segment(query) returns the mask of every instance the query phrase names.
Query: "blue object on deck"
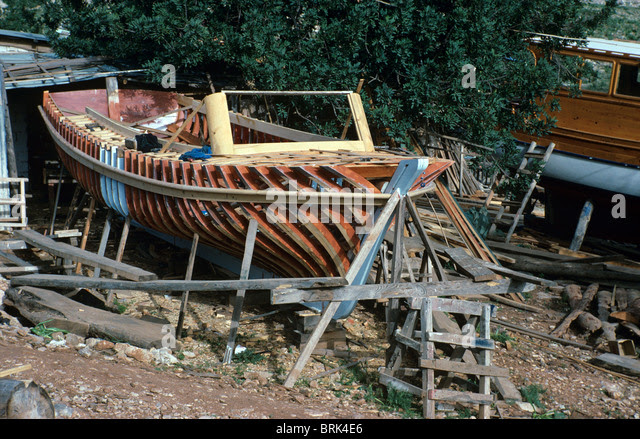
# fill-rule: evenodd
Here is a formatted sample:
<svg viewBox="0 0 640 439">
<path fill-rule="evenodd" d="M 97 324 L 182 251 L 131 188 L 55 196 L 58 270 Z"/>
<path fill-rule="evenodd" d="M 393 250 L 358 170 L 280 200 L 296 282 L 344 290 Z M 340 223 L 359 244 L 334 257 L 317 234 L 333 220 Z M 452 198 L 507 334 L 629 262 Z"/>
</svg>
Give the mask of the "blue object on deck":
<svg viewBox="0 0 640 439">
<path fill-rule="evenodd" d="M 212 157 L 212 153 L 211 149 L 209 145 L 206 145 L 201 148 L 193 149 L 182 154 L 179 158 L 179 160 L 186 160 L 184 161 L 193 160 L 204 160 Z"/>
<path fill-rule="evenodd" d="M 401 195 L 406 195 L 418 178 L 427 167 L 429 163 L 428 159 L 412 159 L 401 161 L 391 179 L 384 189 L 384 193 L 392 193 L 398 190 Z M 355 275 L 351 285 L 362 285 L 366 284 L 371 268 L 390 225 L 393 220 L 393 216 L 391 216 L 384 228 L 377 238 L 375 243 L 367 257 L 366 261 Z M 347 317 L 353 310 L 357 304 L 357 301 L 343 301 L 332 318 L 336 320 Z M 321 312 L 328 306 L 329 302 L 311 302 L 303 304 L 307 307 L 318 312 Z M 378 218 L 383 208 L 381 207 L 375 211 L 374 218 Z M 361 243 L 366 239 L 367 235 L 361 237 Z"/>
</svg>

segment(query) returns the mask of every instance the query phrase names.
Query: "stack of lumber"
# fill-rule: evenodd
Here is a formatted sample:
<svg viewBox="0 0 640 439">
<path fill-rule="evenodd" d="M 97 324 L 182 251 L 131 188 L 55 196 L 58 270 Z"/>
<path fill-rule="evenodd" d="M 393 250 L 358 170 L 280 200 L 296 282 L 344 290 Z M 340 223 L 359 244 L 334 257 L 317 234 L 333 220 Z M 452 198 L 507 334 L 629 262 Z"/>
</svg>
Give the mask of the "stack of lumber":
<svg viewBox="0 0 640 439">
<path fill-rule="evenodd" d="M 484 193 L 484 186 L 471 171 L 465 157 L 471 154 L 471 150 L 479 148 L 489 149 L 480 145 L 477 145 L 452 137 L 431 133 L 429 135 L 429 148 L 433 156 L 453 161 L 453 165 L 448 168 L 445 172 L 444 179 L 448 186 L 459 196 L 468 196 L 476 194 L 479 191 Z"/>
</svg>

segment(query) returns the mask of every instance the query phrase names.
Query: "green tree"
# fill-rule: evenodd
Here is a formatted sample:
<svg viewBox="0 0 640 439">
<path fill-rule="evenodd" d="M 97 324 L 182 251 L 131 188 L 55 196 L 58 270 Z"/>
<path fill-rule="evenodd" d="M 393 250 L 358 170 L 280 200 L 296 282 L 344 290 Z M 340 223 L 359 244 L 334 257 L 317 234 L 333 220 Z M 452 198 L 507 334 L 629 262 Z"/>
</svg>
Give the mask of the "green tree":
<svg viewBox="0 0 640 439">
<path fill-rule="evenodd" d="M 532 32 L 582 38 L 609 16 L 616 2 L 609 0 L 601 7 L 588 7 L 580 0 L 386 0 L 263 0 L 177 1 L 56 0 L 47 4 L 47 14 L 43 19 L 57 53 L 64 56 L 87 55 L 105 55 L 135 62 L 149 68 L 154 79 L 160 82 L 163 64 L 174 64 L 178 73 L 207 72 L 214 78 L 232 73 L 237 87 L 273 90 L 320 90 L 353 89 L 362 77 L 365 85 L 363 92 L 371 125 L 385 133 L 389 142 L 409 147 L 407 133 L 418 128 L 454 135 L 476 143 L 501 147 L 508 152 L 514 148 L 512 131 L 523 129 L 536 134 L 544 134 L 555 122 L 538 98 L 560 87 L 562 78 L 554 61 L 542 58 L 536 66 L 527 39 Z M 275 108 L 278 119 L 299 119 L 320 130 L 334 135 L 341 129 L 312 114 L 312 102 L 302 99 L 289 106 L 276 102 Z M 475 65 L 475 87 L 464 87 L 464 65 Z M 71 32 L 69 38 L 62 38 L 54 31 L 61 27 Z M 542 50 L 547 51 L 560 42 L 548 38 Z M 333 105 L 333 113 L 343 116 L 345 108 Z"/>
<path fill-rule="evenodd" d="M 43 33 L 45 30 L 44 24 L 45 2 L 36 0 L 12 0 L 14 1 L 7 1 L 6 7 L 0 8 L 0 27 L 1 29 L 32 33 Z"/>
</svg>

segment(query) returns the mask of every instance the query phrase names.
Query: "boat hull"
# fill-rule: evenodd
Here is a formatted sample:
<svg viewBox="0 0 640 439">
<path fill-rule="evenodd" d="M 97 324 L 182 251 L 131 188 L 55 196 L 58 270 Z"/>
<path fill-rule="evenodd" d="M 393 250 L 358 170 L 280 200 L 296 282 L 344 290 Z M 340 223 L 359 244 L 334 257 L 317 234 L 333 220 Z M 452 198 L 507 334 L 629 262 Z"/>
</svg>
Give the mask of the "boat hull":
<svg viewBox="0 0 640 439">
<path fill-rule="evenodd" d="M 366 179 L 346 163 L 310 165 L 304 162 L 292 162 L 288 164 L 254 165 L 250 157 L 211 163 L 170 159 L 123 147 L 126 136 L 103 125 L 92 131 L 83 116 L 69 116 L 64 114 L 45 93 L 44 104 L 40 111 L 64 165 L 81 186 L 99 202 L 141 226 L 169 236 L 190 240 L 197 234 L 201 242 L 238 259 L 242 259 L 249 221 L 254 219 L 259 223 L 252 263 L 277 276 L 303 277 L 344 276 L 379 208 L 385 203 L 390 194 L 378 189 L 380 182 Z M 393 173 L 405 161 L 420 160 L 426 164 L 412 177 L 405 191 L 419 191 L 440 175 L 452 163 L 418 158 L 401 157 L 384 164 Z"/>
</svg>

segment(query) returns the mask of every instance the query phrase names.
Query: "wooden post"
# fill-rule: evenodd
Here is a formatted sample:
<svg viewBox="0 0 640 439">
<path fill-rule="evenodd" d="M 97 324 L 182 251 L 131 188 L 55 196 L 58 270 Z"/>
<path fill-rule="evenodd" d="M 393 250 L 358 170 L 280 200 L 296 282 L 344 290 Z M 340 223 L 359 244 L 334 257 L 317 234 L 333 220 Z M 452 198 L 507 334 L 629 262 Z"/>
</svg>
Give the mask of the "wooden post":
<svg viewBox="0 0 640 439">
<path fill-rule="evenodd" d="M 245 290 L 238 290 L 235 296 L 235 300 L 228 340 L 223 360 L 223 364 L 230 364 L 234 354 L 236 337 L 239 325 L 245 294 Z M 240 279 L 244 280 L 248 279 L 250 271 L 258 224 L 255 219 L 251 219 L 248 227 L 244 254 L 241 268 Z"/>
<path fill-rule="evenodd" d="M 401 201 L 397 204 L 396 211 L 393 248 L 391 278 L 391 283 L 397 283 L 401 282 L 401 278 L 403 265 L 403 243 L 404 229 L 405 207 L 405 203 Z M 391 338 L 396 328 L 399 315 L 399 299 L 391 299 L 388 304 L 386 311 L 387 329 L 387 337 Z"/>
<path fill-rule="evenodd" d="M 188 262 L 186 271 L 185 280 L 189 282 L 192 278 L 193 268 L 195 262 L 195 258 L 197 253 L 197 248 L 199 241 L 199 234 L 195 233 L 193 238 L 192 245 Z M 177 324 L 176 329 L 176 339 L 180 339 L 183 326 L 184 318 L 188 301 L 189 291 L 185 290 L 182 295 L 181 301 L 181 305 Z"/>
<path fill-rule="evenodd" d="M 121 119 L 120 109 L 119 94 L 117 77 L 106 77 L 106 87 L 108 103 L 108 117 L 119 122 Z"/>
<path fill-rule="evenodd" d="M 435 350 L 434 343 L 429 341 L 428 334 L 433 331 L 433 312 L 431 300 L 427 298 L 422 300 L 421 313 L 421 338 L 422 342 L 421 355 L 421 359 L 426 360 L 431 360 L 435 358 Z M 433 369 L 422 369 L 422 376 L 423 406 L 423 414 L 424 418 L 429 419 L 435 418 L 435 401 L 430 398 L 430 393 L 435 390 L 435 374 Z"/>
<path fill-rule="evenodd" d="M 4 66 L 0 64 L 0 89 L 1 97 L 0 95 L 1 102 L 0 106 L 4 106 L 3 113 L 0 117 L 3 117 L 3 121 L 5 129 L 5 141 L 8 177 L 14 178 L 18 177 L 17 167 L 11 122 L 5 83 L 4 80 Z"/>
<path fill-rule="evenodd" d="M 488 305 L 483 307 L 481 318 L 480 337 L 486 340 L 491 340 L 490 327 L 490 317 L 491 313 L 490 306 Z M 479 375 L 479 393 L 489 396 L 491 395 L 490 387 L 491 377 L 486 375 Z M 488 368 L 491 364 L 491 349 L 481 349 L 479 353 L 479 364 Z M 490 406 L 485 404 L 479 404 L 479 419 L 489 419 L 490 415 Z"/>
<path fill-rule="evenodd" d="M 234 154 L 233 136 L 231 131 L 231 127 L 228 108 L 226 100 L 226 94 L 219 92 L 206 96 L 203 101 L 206 109 L 210 142 L 213 154 L 225 155 Z"/>
<path fill-rule="evenodd" d="M 584 204 L 579 219 L 572 241 L 569 248 L 573 251 L 578 251 L 580 248 L 584 239 L 593 211 L 593 203 L 588 199 Z"/>
<path fill-rule="evenodd" d="M 71 219 L 73 214 L 76 209 L 76 205 L 78 204 L 78 200 L 80 193 L 82 189 L 80 185 L 76 185 L 67 213 L 63 227 L 63 230 L 68 230 Z"/>
<path fill-rule="evenodd" d="M 346 137 L 348 130 L 350 124 L 352 119 L 352 113 L 350 113 L 345 123 L 341 137 L 340 137 L 343 141 Z M 360 93 L 364 83 L 364 77 L 362 80 L 361 78 L 356 89 L 355 93 L 359 94 Z"/>
<path fill-rule="evenodd" d="M 98 254 L 100 256 L 104 256 L 110 232 L 113 215 L 113 210 L 109 209 L 107 215 L 107 216 L 103 230 L 99 247 Z M 95 269 L 93 277 L 99 277 L 101 271 L 100 267 L 95 267 Z"/>
<path fill-rule="evenodd" d="M 90 205 L 89 210 L 82 237 L 80 247 L 81 251 L 85 249 L 92 218 L 95 208 L 95 198 L 91 197 Z M 76 274 L 81 274 L 81 265 L 82 265 L 79 261 L 75 269 Z"/>
<path fill-rule="evenodd" d="M 119 244 L 116 255 L 116 261 L 121 262 L 123 257 L 124 251 L 130 228 L 131 221 L 131 217 L 127 216 L 124 223 L 120 241 Z M 113 291 L 109 289 L 106 300 L 107 304 L 111 304 L 113 301 Z M 113 273 L 113 278 L 117 279 L 118 275 L 115 273 Z"/>
<path fill-rule="evenodd" d="M 50 227 L 50 235 L 54 235 L 54 229 L 57 211 L 61 189 L 63 173 L 64 169 L 64 165 L 60 161 L 60 168 L 58 184 L 53 209 L 51 222 Z"/>
</svg>

